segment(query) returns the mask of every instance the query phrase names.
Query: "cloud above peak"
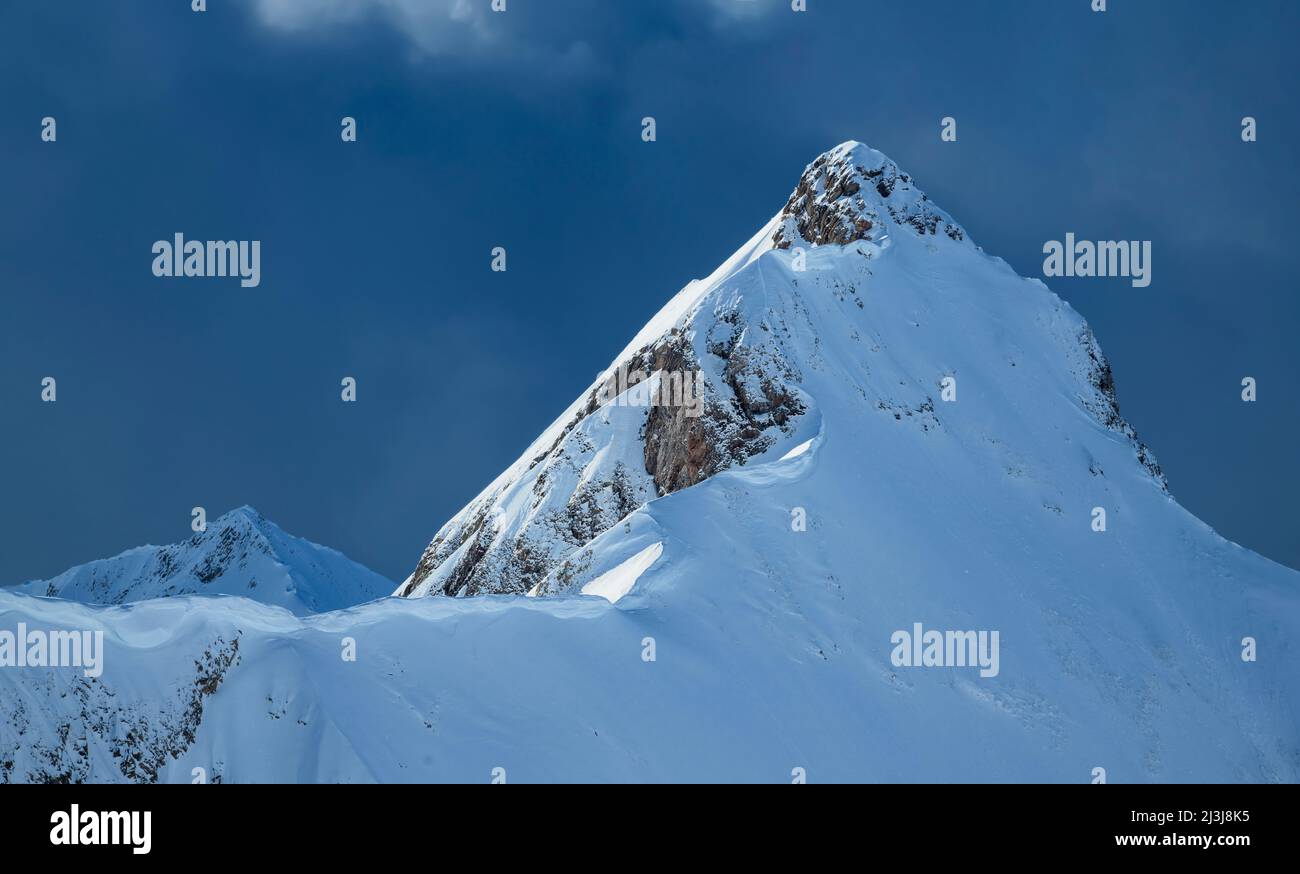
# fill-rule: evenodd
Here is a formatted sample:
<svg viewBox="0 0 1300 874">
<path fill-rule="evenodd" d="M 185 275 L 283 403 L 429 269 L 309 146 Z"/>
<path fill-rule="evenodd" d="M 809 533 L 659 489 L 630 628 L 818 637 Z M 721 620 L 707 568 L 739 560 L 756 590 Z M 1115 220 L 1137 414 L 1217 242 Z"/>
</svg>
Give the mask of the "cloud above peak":
<svg viewBox="0 0 1300 874">
<path fill-rule="evenodd" d="M 342 29 L 363 22 L 380 21 L 405 38 L 419 56 L 506 57 L 519 62 L 587 59 L 595 46 L 614 44 L 644 26 L 690 31 L 694 29 L 725 30 L 764 18 L 767 13 L 786 5 L 785 0 L 665 0 L 648 7 L 594 0 L 506 0 L 506 12 L 494 11 L 492 0 L 249 0 L 258 21 L 269 29 L 291 35 Z"/>
<path fill-rule="evenodd" d="M 499 36 L 487 22 L 487 16 L 492 14 L 489 3 L 472 0 L 253 0 L 255 12 L 261 23 L 272 29 L 290 33 L 336 28 L 374 18 L 384 21 L 410 40 L 421 52 L 432 55 L 459 53 L 489 45 Z"/>
</svg>

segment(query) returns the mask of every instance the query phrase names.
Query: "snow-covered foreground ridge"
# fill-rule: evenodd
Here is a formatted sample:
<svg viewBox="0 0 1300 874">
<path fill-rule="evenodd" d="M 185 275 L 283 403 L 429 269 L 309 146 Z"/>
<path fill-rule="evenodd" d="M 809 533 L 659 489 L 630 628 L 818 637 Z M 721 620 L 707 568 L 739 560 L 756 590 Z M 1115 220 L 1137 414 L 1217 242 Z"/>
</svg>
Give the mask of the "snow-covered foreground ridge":
<svg viewBox="0 0 1300 874">
<path fill-rule="evenodd" d="M 1300 682 L 1296 668 L 1300 576 L 1224 540 L 1173 501 L 1153 457 L 1119 415 L 1110 369 L 1082 319 L 1047 289 L 984 253 L 886 157 L 847 143 L 810 164 L 782 212 L 709 278 L 686 286 L 611 363 L 651 372 L 698 369 L 706 376 L 706 414 L 692 421 L 672 409 L 596 405 L 588 392 L 436 537 L 399 593 L 414 596 L 501 592 L 480 597 L 398 597 L 307 618 L 240 598 L 175 597 L 100 608 L 0 591 L 0 626 L 104 631 L 103 672 L 0 667 L 0 778 L 191 781 L 196 768 L 219 780 L 487 781 L 502 768 L 507 780 L 787 780 L 799 768 L 813 781 L 1090 781 L 1101 767 L 1110 781 L 1295 781 L 1300 774 Z M 997 633 L 997 667 L 899 665 L 896 639 L 919 626 L 929 630 Z M 1255 641 L 1256 660 L 1243 660 L 1243 638 Z M 1106 510 L 1105 530 L 1094 530 L 1094 507 Z"/>
</svg>

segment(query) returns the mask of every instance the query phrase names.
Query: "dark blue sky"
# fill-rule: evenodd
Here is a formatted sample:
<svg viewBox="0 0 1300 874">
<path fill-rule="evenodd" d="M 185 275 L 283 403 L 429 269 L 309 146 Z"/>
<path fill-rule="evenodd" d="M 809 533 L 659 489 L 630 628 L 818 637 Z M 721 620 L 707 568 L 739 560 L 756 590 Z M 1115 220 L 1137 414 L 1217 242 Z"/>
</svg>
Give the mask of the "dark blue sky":
<svg viewBox="0 0 1300 874">
<path fill-rule="evenodd" d="M 783 0 L 511 0 L 505 15 L 485 12 L 489 0 L 422 0 L 398 0 L 395 14 L 342 15 L 371 0 L 210 0 L 207 14 L 190 13 L 188 0 L 0 4 L 0 582 L 39 578 L 134 545 L 185 539 L 193 505 L 215 514 L 248 502 L 290 531 L 327 544 L 397 580 L 406 575 L 437 528 L 519 454 L 676 290 L 710 271 L 780 208 L 807 161 L 843 139 L 859 139 L 889 154 L 984 247 L 1027 275 L 1041 275 L 1043 241 L 1064 238 L 1153 240 L 1153 285 L 1138 290 L 1122 279 L 1053 280 L 1048 284 L 1088 318 L 1114 365 L 1123 412 L 1164 465 L 1176 498 L 1226 536 L 1296 568 L 1297 423 L 1297 166 L 1297 3 L 1111 0 L 1109 13 L 1090 13 L 1088 0 L 814 1 L 799 15 Z M 194 239 L 261 239 L 263 284 L 153 278 L 150 245 L 178 231 Z M 339 402 L 339 380 L 358 377 L 360 403 Z M 340 143 L 339 118 L 358 118 L 360 142 Z M 1240 142 L 1242 116 L 1259 118 L 1259 143 Z M 58 378 L 59 402 L 40 403 L 41 377 Z M 958 119 L 958 143 L 939 142 L 941 117 Z M 509 272 L 492 274 L 489 251 L 508 247 Z M 640 142 L 640 118 L 657 117 L 658 143 Z M 1239 382 L 1257 377 L 1261 400 L 1241 403 Z M 57 117 L 58 143 L 40 142 L 40 119 Z"/>
</svg>

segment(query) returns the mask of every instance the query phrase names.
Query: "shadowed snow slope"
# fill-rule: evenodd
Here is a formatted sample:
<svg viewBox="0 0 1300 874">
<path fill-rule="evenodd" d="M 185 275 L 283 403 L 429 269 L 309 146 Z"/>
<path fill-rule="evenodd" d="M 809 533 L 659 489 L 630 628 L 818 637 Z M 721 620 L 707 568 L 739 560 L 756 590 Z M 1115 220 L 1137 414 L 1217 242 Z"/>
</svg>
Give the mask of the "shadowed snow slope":
<svg viewBox="0 0 1300 874">
<path fill-rule="evenodd" d="M 6 779 L 188 780 L 194 766 L 227 780 L 485 780 L 500 766 L 511 780 L 786 780 L 801 767 L 812 781 L 1089 781 L 1098 766 L 1114 781 L 1294 781 L 1300 778 L 1297 574 L 1226 541 L 1175 503 L 1152 455 L 1119 415 L 1110 369 L 1082 318 L 1042 285 L 984 253 L 884 155 L 848 142 L 809 165 L 783 210 L 713 276 L 685 287 L 612 364 L 651 374 L 698 368 L 705 375 L 705 413 L 596 403 L 599 380 L 497 480 L 440 530 L 396 598 L 307 619 L 239 599 L 177 598 L 103 609 L 0 593 L 0 625 L 105 630 L 104 675 L 92 679 L 73 669 L 0 669 L 0 758 Z M 918 623 L 930 630 L 998 632 L 998 673 L 982 678 L 978 667 L 896 666 L 893 637 Z M 1244 637 L 1257 640 L 1259 661 L 1242 661 Z M 1105 510 L 1105 530 L 1094 530 L 1094 507 Z"/>
</svg>

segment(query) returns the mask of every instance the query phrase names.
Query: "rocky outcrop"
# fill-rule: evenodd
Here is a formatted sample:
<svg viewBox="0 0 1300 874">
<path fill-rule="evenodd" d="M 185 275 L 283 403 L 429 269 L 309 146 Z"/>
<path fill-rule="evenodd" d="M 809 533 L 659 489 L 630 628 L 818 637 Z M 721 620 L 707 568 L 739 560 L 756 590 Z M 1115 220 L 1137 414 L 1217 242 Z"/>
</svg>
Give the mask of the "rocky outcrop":
<svg viewBox="0 0 1300 874">
<path fill-rule="evenodd" d="M 1152 450 L 1139 439 L 1136 431 L 1121 415 L 1112 369 L 1090 328 L 1085 325 L 1077 340 L 1085 358 L 1086 380 L 1093 390 L 1092 394 L 1080 398 L 1081 403 L 1103 426 L 1124 436 L 1132 445 L 1138 461 L 1150 474 L 1162 490 L 1168 491 L 1168 482 Z"/>
<path fill-rule="evenodd" d="M 781 430 L 804 409 L 793 384 L 796 374 L 777 350 L 752 347 L 742 339 L 746 330 L 734 314 L 726 337 L 710 344 L 705 354 L 713 359 L 706 369 L 686 330 L 677 329 L 620 362 L 612 371 L 644 375 L 631 388 L 662 374 L 720 373 L 720 379 L 703 378 L 698 405 L 662 404 L 619 409 L 617 414 L 640 417 L 636 455 L 590 469 L 587 459 L 597 457 L 600 426 L 592 421 L 602 413 L 599 384 L 545 452 L 533 457 L 520 480 L 529 480 L 531 517 L 513 530 L 505 530 L 498 507 L 519 489 L 517 480 L 481 500 L 438 533 L 397 595 L 434 594 L 465 596 L 488 592 L 527 593 L 576 552 L 650 500 L 690 486 L 729 467 L 739 465 L 773 445 L 772 429 Z M 579 482 L 561 494 L 559 484 L 576 478 Z"/>
<path fill-rule="evenodd" d="M 706 354 L 716 359 L 714 369 L 722 374 L 721 386 L 706 382 L 701 415 L 692 416 L 686 406 L 661 405 L 649 408 L 642 436 L 646 471 L 653 477 L 658 495 L 665 495 L 695 484 L 732 465 L 741 465 L 773 444 L 769 429 L 783 429 L 791 418 L 805 411 L 792 385 L 796 375 L 783 356 L 753 349 L 741 339 L 746 334 L 735 311 L 722 322 L 732 328 L 725 341 L 707 344 Z M 696 372 L 702 368 L 697 354 L 681 331 L 636 358 L 653 372 Z"/>
<path fill-rule="evenodd" d="M 907 226 L 918 234 L 932 235 L 941 231 L 954 240 L 965 240 L 964 231 L 944 213 L 930 203 L 927 196 L 915 188 L 909 175 L 900 171 L 896 164 L 878 152 L 852 144 L 845 144 L 821 156 L 808 166 L 780 214 L 784 220 L 772 237 L 773 246 L 782 250 L 801 245 L 846 245 L 859 240 L 870 240 L 881 233 L 882 212 L 895 224 Z"/>
<path fill-rule="evenodd" d="M 94 761 L 108 759 L 116 764 L 118 781 L 153 784 L 168 761 L 179 758 L 193 743 L 203 719 L 205 701 L 214 694 L 239 660 L 239 636 L 228 639 L 217 637 L 194 658 L 192 676 L 180 682 L 170 700 L 137 700 L 101 679 L 55 671 L 28 674 L 26 699 L 60 702 L 44 708 L 39 715 L 48 720 L 50 714 L 62 714 L 51 727 L 37 723 L 21 697 L 0 721 L 0 783 L 77 783 L 106 780 L 104 773 L 94 773 Z"/>
</svg>

